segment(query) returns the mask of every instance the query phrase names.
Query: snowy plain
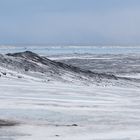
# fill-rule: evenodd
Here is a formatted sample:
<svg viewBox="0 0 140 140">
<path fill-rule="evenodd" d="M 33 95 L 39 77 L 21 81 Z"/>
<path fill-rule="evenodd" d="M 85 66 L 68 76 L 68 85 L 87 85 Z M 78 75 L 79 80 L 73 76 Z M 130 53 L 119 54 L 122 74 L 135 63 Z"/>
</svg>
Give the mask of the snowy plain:
<svg viewBox="0 0 140 140">
<path fill-rule="evenodd" d="M 78 86 L 70 84 L 64 84 L 56 82 L 45 84 L 47 83 L 42 83 L 30 81 L 20 81 L 16 79 L 2 78 L 0 84 L 1 93 L 0 96 L 0 120 L 11 120 L 20 123 L 20 124 L 16 126 L 6 127 L 0 128 L 0 139 L 9 139 L 17 140 L 15 139 L 28 140 L 38 140 L 61 139 L 68 140 L 72 139 L 89 140 L 127 140 L 131 139 L 136 140 L 140 139 L 140 89 L 112 87 L 81 86 Z"/>
<path fill-rule="evenodd" d="M 77 140 L 140 140 L 140 88 L 137 86 L 130 86 L 124 87 L 112 85 L 113 86 L 98 86 L 93 84 L 89 85 L 83 85 L 83 83 L 67 83 L 56 80 L 45 82 L 40 81 L 38 78 L 34 77 L 34 78 L 24 74 L 0 67 L 0 71 L 5 71 L 10 73 L 14 73 L 12 76 L 8 75 L 0 77 L 0 120 L 6 120 L 14 122 L 17 125 L 0 127 L 0 140 L 72 140 L 70 139 Z M 25 78 L 18 78 L 13 75 L 19 75 Z"/>
</svg>

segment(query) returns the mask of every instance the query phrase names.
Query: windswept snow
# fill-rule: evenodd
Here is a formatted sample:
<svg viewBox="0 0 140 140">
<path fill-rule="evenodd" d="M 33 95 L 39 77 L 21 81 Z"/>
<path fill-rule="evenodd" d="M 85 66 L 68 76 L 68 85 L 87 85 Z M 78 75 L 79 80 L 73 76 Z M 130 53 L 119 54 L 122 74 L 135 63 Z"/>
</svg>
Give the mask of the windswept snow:
<svg viewBox="0 0 140 140">
<path fill-rule="evenodd" d="M 81 86 L 70 84 L 56 82 L 52 83 L 43 83 L 32 81 L 25 81 L 14 79 L 5 78 L 1 78 L 0 81 L 0 120 L 7 120 L 20 123 L 19 125 L 11 127 L 4 127 L 0 128 L 0 139 L 5 138 L 5 139 L 22 140 L 47 140 L 57 139 L 66 140 L 76 139 L 83 140 L 125 140 L 136 140 L 140 139 L 140 135 L 139 131 L 140 127 L 140 88 L 130 88 L 108 87 L 86 86 L 81 85 Z"/>
<path fill-rule="evenodd" d="M 42 56 L 40 56 L 36 54 L 29 51 L 18 53 L 4 55 L 0 55 L 0 65 L 5 69 L 11 70 L 14 71 L 14 74 L 9 72 L 7 73 L 13 75 L 11 76 L 15 76 L 15 72 L 18 73 L 18 78 L 22 78 L 33 77 L 30 79 L 37 79 L 44 82 L 53 81 L 67 82 L 70 83 L 79 84 L 90 85 L 90 84 L 94 85 L 109 86 L 107 85 L 114 86 L 112 85 L 121 86 L 138 86 L 139 80 L 128 78 L 118 77 L 114 75 L 110 74 L 94 72 L 89 70 L 87 70 L 74 66 L 65 64 L 65 63 L 53 61 Z M 3 76 L 5 72 L 2 72 L 1 76 Z M 5 74 L 5 77 L 7 77 L 7 74 Z"/>
<path fill-rule="evenodd" d="M 127 78 L 123 78 L 108 74 L 93 72 L 69 65 L 54 61 L 30 52 L 23 52 L 25 53 L 20 53 L 4 55 L 0 55 L 0 132 L 0 140 L 73 140 L 139 140 L 140 138 L 140 83 L 139 79 Z"/>
</svg>

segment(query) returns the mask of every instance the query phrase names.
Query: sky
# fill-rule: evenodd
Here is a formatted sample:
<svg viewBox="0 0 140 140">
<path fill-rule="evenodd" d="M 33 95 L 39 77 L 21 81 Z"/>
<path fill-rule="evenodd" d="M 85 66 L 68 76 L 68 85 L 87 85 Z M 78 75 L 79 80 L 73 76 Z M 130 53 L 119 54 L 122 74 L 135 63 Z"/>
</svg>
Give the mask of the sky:
<svg viewBox="0 0 140 140">
<path fill-rule="evenodd" d="M 18 44 L 20 45 L 25 44 L 56 45 L 140 45 L 140 0 L 0 0 L 0 44 Z"/>
</svg>

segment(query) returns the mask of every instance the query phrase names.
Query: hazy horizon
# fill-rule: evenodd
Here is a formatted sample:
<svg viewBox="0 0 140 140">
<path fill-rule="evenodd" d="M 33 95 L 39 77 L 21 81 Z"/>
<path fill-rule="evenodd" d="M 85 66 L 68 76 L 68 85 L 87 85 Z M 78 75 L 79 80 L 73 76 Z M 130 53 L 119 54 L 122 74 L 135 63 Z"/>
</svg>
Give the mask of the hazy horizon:
<svg viewBox="0 0 140 140">
<path fill-rule="evenodd" d="M 0 26 L 0 44 L 23 45 L 31 45 L 35 44 L 44 45 L 81 45 L 94 46 L 98 45 L 124 46 L 128 45 L 131 46 L 139 46 L 140 42 L 139 38 L 140 38 L 140 1 L 138 0 L 89 0 L 84 1 L 82 0 L 70 1 L 66 0 L 17 0 L 8 1 L 10 0 L 0 0 L 0 15 L 1 19 Z"/>
<path fill-rule="evenodd" d="M 35 43 L 20 43 L 14 44 L 2 43 L 4 44 L 0 44 L 0 46 L 18 46 L 16 47 L 21 46 L 81 46 L 79 47 L 84 46 L 94 46 L 92 47 L 97 46 L 97 47 L 104 46 L 109 46 L 107 47 L 112 46 L 123 46 L 121 47 L 125 46 L 123 47 L 127 46 L 125 47 L 130 46 L 130 47 L 133 46 L 138 46 L 139 48 L 140 44 L 138 45 L 128 45 L 114 44 L 79 44 L 81 43 L 77 44 L 56 44 L 58 43 L 55 44 L 51 43 L 53 44 L 49 44 L 45 43 L 47 44 L 43 44 L 39 43 L 41 44 Z"/>
</svg>

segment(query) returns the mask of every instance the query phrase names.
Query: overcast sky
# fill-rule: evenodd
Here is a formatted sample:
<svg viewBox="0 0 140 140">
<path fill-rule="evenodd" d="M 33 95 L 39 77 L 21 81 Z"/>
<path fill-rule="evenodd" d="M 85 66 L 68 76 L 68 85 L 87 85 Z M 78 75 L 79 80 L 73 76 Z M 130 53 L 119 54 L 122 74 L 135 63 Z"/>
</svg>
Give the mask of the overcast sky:
<svg viewBox="0 0 140 140">
<path fill-rule="evenodd" d="M 140 45 L 140 0 L 0 0 L 0 44 L 36 44 L 59 45 Z"/>
</svg>

